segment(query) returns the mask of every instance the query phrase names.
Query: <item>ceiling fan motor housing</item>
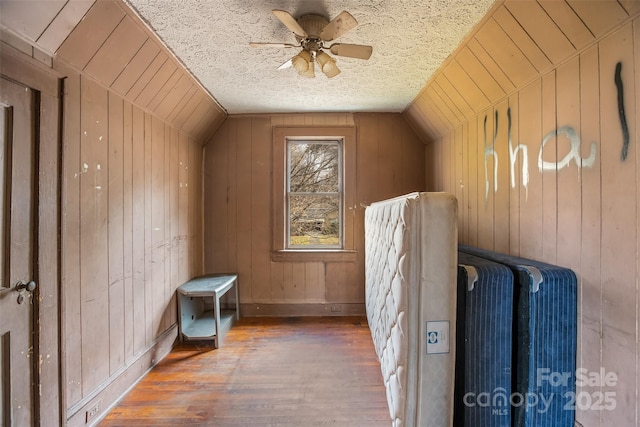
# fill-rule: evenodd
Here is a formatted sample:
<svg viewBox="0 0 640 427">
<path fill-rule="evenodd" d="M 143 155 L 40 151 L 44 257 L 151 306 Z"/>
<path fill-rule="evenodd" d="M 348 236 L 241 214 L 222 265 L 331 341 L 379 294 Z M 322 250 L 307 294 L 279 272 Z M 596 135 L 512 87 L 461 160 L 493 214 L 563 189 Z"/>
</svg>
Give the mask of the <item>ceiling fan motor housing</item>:
<svg viewBox="0 0 640 427">
<path fill-rule="evenodd" d="M 300 26 L 305 30 L 308 35 L 307 39 L 315 39 L 320 40 L 320 34 L 322 30 L 325 26 L 329 24 L 329 20 L 322 16 L 313 14 L 308 14 L 300 17 L 297 21 Z M 296 35 L 297 40 L 301 42 L 304 38 Z"/>
</svg>

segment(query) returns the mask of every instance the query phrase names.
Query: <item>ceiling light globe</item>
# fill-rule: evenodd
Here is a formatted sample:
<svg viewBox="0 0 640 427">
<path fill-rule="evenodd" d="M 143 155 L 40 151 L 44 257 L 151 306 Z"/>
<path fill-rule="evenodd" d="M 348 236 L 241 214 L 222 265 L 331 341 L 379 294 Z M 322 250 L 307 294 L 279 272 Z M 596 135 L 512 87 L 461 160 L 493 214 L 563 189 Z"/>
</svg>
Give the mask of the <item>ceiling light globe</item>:
<svg viewBox="0 0 640 427">
<path fill-rule="evenodd" d="M 336 65 L 335 60 L 329 55 L 323 52 L 317 52 L 316 58 L 322 72 L 329 78 L 334 77 L 340 73 L 339 69 Z"/>
<path fill-rule="evenodd" d="M 294 68 L 301 74 L 307 72 L 310 66 L 311 55 L 309 51 L 303 50 L 301 52 L 293 57 L 291 61 Z"/>
</svg>

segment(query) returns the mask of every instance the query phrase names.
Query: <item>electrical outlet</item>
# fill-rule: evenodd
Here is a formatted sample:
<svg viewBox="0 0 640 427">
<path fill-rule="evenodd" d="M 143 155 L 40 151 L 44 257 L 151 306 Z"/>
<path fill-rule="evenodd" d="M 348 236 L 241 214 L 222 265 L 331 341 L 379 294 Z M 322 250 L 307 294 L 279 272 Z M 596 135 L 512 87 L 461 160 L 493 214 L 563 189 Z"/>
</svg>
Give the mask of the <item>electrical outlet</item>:
<svg viewBox="0 0 640 427">
<path fill-rule="evenodd" d="M 100 409 L 101 400 L 99 400 L 91 407 L 86 411 L 86 423 L 87 423 L 91 420 L 99 413 Z"/>
<path fill-rule="evenodd" d="M 339 304 L 333 304 L 331 307 L 331 312 L 342 312 L 342 306 Z"/>
</svg>

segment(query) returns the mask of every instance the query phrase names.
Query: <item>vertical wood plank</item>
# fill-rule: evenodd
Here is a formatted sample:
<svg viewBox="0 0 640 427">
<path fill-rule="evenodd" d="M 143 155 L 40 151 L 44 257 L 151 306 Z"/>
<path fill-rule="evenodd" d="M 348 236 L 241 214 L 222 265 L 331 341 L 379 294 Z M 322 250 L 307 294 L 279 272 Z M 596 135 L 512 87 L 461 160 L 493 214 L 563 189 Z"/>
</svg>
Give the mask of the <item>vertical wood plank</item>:
<svg viewBox="0 0 640 427">
<path fill-rule="evenodd" d="M 171 326 L 172 302 L 172 295 L 171 272 L 171 191 L 171 176 L 170 172 L 171 168 L 171 159 L 172 129 L 168 124 L 163 122 L 164 130 L 164 137 L 163 142 L 164 146 L 163 171 L 163 200 L 164 220 L 161 226 L 163 231 L 163 235 L 160 253 L 163 261 L 161 265 L 164 269 L 164 275 L 162 283 L 164 292 L 161 330 L 165 331 Z"/>
<path fill-rule="evenodd" d="M 542 178 L 542 260 L 552 264 L 556 264 L 557 247 L 556 249 L 557 233 L 557 174 L 559 157 L 558 152 L 558 141 L 557 130 L 559 125 L 556 120 L 556 78 L 554 72 L 542 76 L 542 118 L 543 140 L 541 144 L 539 160 L 541 159 L 549 164 L 548 169 L 541 170 Z"/>
<path fill-rule="evenodd" d="M 453 148 L 454 156 L 452 165 L 454 173 L 453 184 L 453 193 L 456 197 L 459 206 L 458 213 L 458 235 L 460 241 L 466 241 L 466 229 L 465 222 L 466 218 L 465 201 L 465 195 L 463 183 L 463 144 L 466 134 L 464 126 L 460 126 L 454 131 Z"/>
<path fill-rule="evenodd" d="M 596 145 L 596 155 L 594 163 L 591 167 L 583 167 L 581 173 L 581 185 L 582 189 L 581 208 L 582 221 L 580 254 L 581 262 L 579 273 L 579 330 L 580 334 L 577 365 L 590 372 L 598 372 L 602 364 L 602 327 L 601 323 L 602 303 L 601 262 L 601 153 L 602 149 L 601 142 L 599 107 L 600 103 L 599 90 L 599 62 L 598 47 L 594 46 L 580 55 L 580 134 L 584 150 L 592 144 Z M 576 419 L 584 425 L 600 425 L 600 413 L 595 411 L 581 411 L 576 414 Z M 588 392 L 599 391 L 586 386 L 583 390 Z"/>
<path fill-rule="evenodd" d="M 163 331 L 162 316 L 164 309 L 164 230 L 164 150 L 165 134 L 164 123 L 155 117 L 151 115 L 151 221 L 150 225 L 151 243 L 151 301 L 153 338 Z"/>
<path fill-rule="evenodd" d="M 299 262 L 294 262 L 286 264 L 284 268 L 285 274 L 285 299 L 290 301 L 301 302 L 305 300 L 306 277 L 305 276 L 305 263 Z"/>
<path fill-rule="evenodd" d="M 520 209 L 521 191 L 523 191 L 525 181 L 528 181 L 528 168 L 524 177 L 523 172 L 524 162 L 528 159 L 528 155 L 519 144 L 519 121 L 518 123 L 519 111 L 518 94 L 513 94 L 508 101 L 507 133 L 508 155 L 505 162 L 508 162 L 508 167 L 510 180 L 509 185 L 509 253 L 518 256 L 520 253 Z"/>
<path fill-rule="evenodd" d="M 60 218 L 59 214 L 60 176 L 61 167 L 60 162 L 61 147 L 60 128 L 61 111 L 59 94 L 53 95 L 41 92 L 40 105 L 40 121 L 39 180 L 38 233 L 39 237 L 38 250 L 38 274 L 41 279 L 39 316 L 45 321 L 40 323 L 39 349 L 40 353 L 46 355 L 41 362 L 39 376 L 41 397 L 39 404 L 41 427 L 57 426 L 61 419 L 61 391 L 60 363 L 64 353 L 60 347 L 61 327 L 60 300 L 60 259 L 59 248 Z"/>
<path fill-rule="evenodd" d="M 131 175 L 132 195 L 132 223 L 133 229 L 132 252 L 132 280 L 134 309 L 133 314 L 133 348 L 134 354 L 138 354 L 145 349 L 147 329 L 147 298 L 145 274 L 146 270 L 145 258 L 146 254 L 145 227 L 146 218 L 145 209 L 146 199 L 145 146 L 146 142 L 145 131 L 145 116 L 142 110 L 133 105 L 132 110 L 132 171 Z"/>
<path fill-rule="evenodd" d="M 191 178 L 194 184 L 190 196 L 193 200 L 194 208 L 192 212 L 193 230 L 191 234 L 192 252 L 193 254 L 191 258 L 193 262 L 194 274 L 199 275 L 203 274 L 203 266 L 202 249 L 203 245 L 202 232 L 202 216 L 203 212 L 202 199 L 202 169 L 203 151 L 202 146 L 199 142 L 191 140 L 191 145 L 193 152 L 193 168 L 191 168 L 192 174 Z"/>
<path fill-rule="evenodd" d="M 463 138 L 461 142 L 461 146 L 462 154 L 459 186 L 464 196 L 464 202 L 458 204 L 458 210 L 463 212 L 463 229 L 458 229 L 458 239 L 460 243 L 469 244 L 469 224 L 470 202 L 470 197 L 468 184 L 469 180 L 469 121 L 463 124 Z"/>
<path fill-rule="evenodd" d="M 251 301 L 253 284 L 252 279 L 252 270 L 245 267 L 252 264 L 252 236 L 251 232 L 252 228 L 252 218 L 251 211 L 252 191 L 251 168 L 253 162 L 252 153 L 251 128 L 250 119 L 244 118 L 231 119 L 232 120 L 237 120 L 237 153 L 238 165 L 236 178 L 238 195 L 237 216 L 237 221 L 238 227 L 237 232 L 238 240 L 237 247 L 240 288 L 240 297 L 242 301 Z"/>
<path fill-rule="evenodd" d="M 305 302 L 324 302 L 325 298 L 324 263 L 320 262 L 309 262 L 305 264 Z"/>
<path fill-rule="evenodd" d="M 170 271 L 170 293 L 172 301 L 171 306 L 177 308 L 176 295 L 176 288 L 181 285 L 179 263 L 180 259 L 179 248 L 180 243 L 179 202 L 179 187 L 180 183 L 179 176 L 179 155 L 180 135 L 177 129 L 173 128 L 171 129 L 170 166 L 170 253 L 171 266 Z M 170 324 L 175 324 L 177 321 L 177 310 L 172 309 L 171 312 Z"/>
<path fill-rule="evenodd" d="M 124 286 L 124 348 L 125 364 L 133 359 L 134 350 L 135 312 L 138 307 L 135 304 L 133 278 L 133 244 L 134 234 L 133 223 L 134 219 L 133 213 L 133 105 L 125 101 L 123 107 L 123 264 Z"/>
<path fill-rule="evenodd" d="M 403 127 L 403 139 L 405 142 L 404 147 L 407 147 L 402 152 L 402 169 L 404 173 L 403 180 L 403 187 L 402 194 L 418 191 L 426 191 L 425 182 L 425 144 L 421 141 L 408 124 L 405 124 L 400 115 L 398 120 Z"/>
<path fill-rule="evenodd" d="M 270 294 L 270 299 L 274 302 L 280 302 L 284 301 L 284 263 L 280 262 L 271 262 L 270 273 L 271 271 L 270 283 L 271 287 Z"/>
<path fill-rule="evenodd" d="M 615 391 L 617 403 L 616 410 L 604 412 L 602 419 L 603 425 L 633 425 L 635 421 L 636 389 L 630 367 L 634 366 L 635 358 L 632 349 L 636 343 L 635 300 L 630 296 L 636 293 L 637 263 L 636 247 L 637 241 L 636 201 L 628 195 L 637 195 L 637 182 L 636 145 L 629 144 L 627 158 L 622 157 L 624 142 L 618 102 L 619 90 L 624 96 L 622 108 L 625 112 L 629 134 L 635 136 L 635 105 L 632 94 L 636 94 L 633 64 L 633 36 L 631 24 L 623 27 L 600 42 L 600 109 L 601 139 L 608 142 L 607 147 L 601 154 L 602 178 L 602 259 L 603 305 L 602 316 L 604 340 L 602 364 L 607 370 L 622 373 L 616 387 L 604 387 L 603 391 Z M 619 88 L 615 83 L 616 67 L 620 64 Z"/>
<path fill-rule="evenodd" d="M 537 166 L 537 160 L 542 138 L 542 80 L 537 80 L 520 91 L 518 101 L 518 142 L 527 148 L 528 158 L 526 163 L 523 156 L 523 165 L 529 173 L 529 185 L 523 185 L 520 202 L 520 220 L 522 225 L 520 229 L 520 256 L 537 260 L 542 259 L 542 246 L 540 237 L 542 232 L 542 177 Z"/>
<path fill-rule="evenodd" d="M 81 157 L 82 128 L 81 123 L 81 79 L 77 73 L 69 70 L 64 83 L 64 125 L 62 186 L 62 232 L 65 237 L 61 242 L 62 246 L 62 281 L 65 287 L 63 306 L 62 350 L 64 355 L 64 391 L 67 405 L 76 404 L 82 397 L 82 358 L 81 311 L 82 303 L 81 284 L 80 205 L 80 184 L 83 171 Z"/>
<path fill-rule="evenodd" d="M 379 199 L 385 199 L 399 195 L 397 191 L 398 184 L 399 158 L 398 141 L 395 139 L 399 137 L 398 132 L 394 132 L 394 125 L 392 116 L 388 115 L 373 115 L 372 120 L 378 124 L 377 141 L 379 157 L 378 168 Z"/>
<path fill-rule="evenodd" d="M 226 207 L 227 241 L 227 251 L 225 255 L 226 261 L 227 271 L 237 273 L 238 269 L 237 256 L 237 232 L 238 228 L 237 217 L 237 200 L 239 196 L 237 190 L 237 179 L 238 161 L 236 152 L 237 144 L 237 122 L 226 120 L 222 126 L 226 127 L 227 139 L 226 143 L 227 145 L 227 156 L 226 160 L 227 164 L 227 175 L 226 180 L 227 184 L 226 193 L 227 191 Z"/>
<path fill-rule="evenodd" d="M 494 250 L 501 253 L 510 253 L 510 190 L 510 177 L 508 140 L 509 126 L 509 115 L 507 111 L 509 107 L 508 100 L 505 100 L 496 105 L 496 110 L 499 121 L 496 121 L 497 129 L 493 129 L 496 136 L 494 150 L 497 156 L 497 181 L 494 183 L 496 191 L 494 194 Z"/>
<path fill-rule="evenodd" d="M 205 217 L 205 231 L 204 238 L 208 243 L 205 247 L 205 263 L 207 272 L 227 272 L 228 218 L 226 202 L 228 190 L 228 161 L 227 154 L 229 125 L 223 125 L 222 127 L 205 147 L 204 194 L 204 208 L 207 213 Z"/>
<path fill-rule="evenodd" d="M 109 92 L 108 101 L 108 160 L 103 166 L 108 174 L 108 266 L 109 326 L 110 374 L 116 372 L 124 363 L 124 339 L 125 335 L 124 324 L 125 315 L 124 308 L 124 247 L 123 188 L 124 184 L 123 179 L 124 119 L 123 102 L 121 98 Z"/>
<path fill-rule="evenodd" d="M 152 239 L 153 235 L 152 212 L 153 212 L 152 197 L 153 192 L 152 165 L 153 140 L 152 135 L 152 117 L 144 112 L 144 147 L 143 151 L 144 159 L 144 224 L 143 228 L 144 232 L 144 273 L 145 331 L 145 346 L 150 345 L 155 335 L 153 328 L 153 301 L 154 297 L 153 292 L 153 243 Z"/>
<path fill-rule="evenodd" d="M 188 238 L 188 207 L 189 203 L 188 196 L 188 137 L 184 134 L 180 132 L 179 139 L 179 221 L 179 271 L 180 283 L 183 283 L 191 278 L 188 266 L 188 252 L 187 248 Z"/>
<path fill-rule="evenodd" d="M 265 118 L 256 118 L 251 120 L 249 124 L 251 133 L 251 151 L 252 155 L 250 168 L 251 180 L 251 245 L 252 279 L 252 297 L 259 299 L 269 298 L 271 291 L 270 281 L 271 275 L 270 269 L 271 265 L 270 252 L 271 244 L 270 240 L 271 234 L 271 219 L 268 214 L 271 207 L 270 202 L 272 185 L 271 180 L 271 132 L 270 121 Z"/>
<path fill-rule="evenodd" d="M 633 97 L 635 100 L 635 140 L 640 142 L 640 84 L 637 83 L 640 81 L 640 17 L 633 21 L 633 38 L 635 66 L 635 94 Z M 640 187 L 638 180 L 640 165 L 640 150 L 636 148 L 636 201 L 637 205 L 636 212 L 636 230 L 640 230 Z M 636 397 L 640 392 L 640 339 L 636 331 Z M 636 324 L 640 324 L 640 282 L 636 280 Z M 636 399 L 635 406 L 636 424 L 640 423 L 640 402 Z M 632 11 L 628 6 L 627 11 L 631 14 L 637 15 L 640 11 L 640 5 L 636 2 Z M 640 233 L 636 232 L 636 243 L 637 251 L 640 251 Z M 640 261 L 636 261 L 636 278 L 640 273 Z"/>
<path fill-rule="evenodd" d="M 104 254 L 108 254 L 108 232 L 107 228 L 108 216 L 108 111 L 107 91 L 97 84 L 82 77 L 81 120 L 82 137 L 81 146 L 81 159 L 83 171 L 80 182 L 80 193 L 81 215 L 80 219 L 81 287 L 82 357 L 82 387 L 83 393 L 94 389 L 109 376 L 109 342 L 103 338 L 109 335 L 109 326 L 108 299 L 109 281 L 108 262 Z"/>
<path fill-rule="evenodd" d="M 577 273 L 580 269 L 580 257 L 578 252 L 573 250 L 576 246 L 581 244 L 581 194 L 582 170 L 581 163 L 572 162 L 566 167 L 558 170 L 557 183 L 557 263 L 570 268 Z M 558 126 L 569 126 L 577 132 L 580 130 L 580 67 L 579 58 L 575 58 L 557 69 L 557 83 L 556 87 L 557 107 L 557 120 Z M 564 135 L 558 138 L 558 157 L 561 159 L 571 152 L 571 141 Z M 582 136 L 578 133 L 580 139 L 580 154 L 589 153 L 591 145 L 588 141 L 583 141 Z"/>
<path fill-rule="evenodd" d="M 468 220 L 467 243 L 473 246 L 478 246 L 478 216 L 479 204 L 483 198 L 480 193 L 479 161 L 479 155 L 480 151 L 479 146 L 480 137 L 478 131 L 478 122 L 477 118 L 469 121 L 468 128 L 467 155 L 468 178 L 464 184 L 467 191 L 468 215 L 467 213 Z"/>
<path fill-rule="evenodd" d="M 332 263 L 325 263 L 325 275 L 326 297 L 327 302 L 342 302 L 346 301 L 348 296 L 347 291 L 347 287 L 345 282 L 347 277 L 347 263 Z"/>
<path fill-rule="evenodd" d="M 495 145 L 495 136 L 496 118 L 499 123 L 500 117 L 496 117 L 493 110 L 489 109 L 482 113 L 478 118 L 478 131 L 479 135 L 478 142 L 478 166 L 479 182 L 482 184 L 478 186 L 479 193 L 478 200 L 478 246 L 490 250 L 494 250 L 494 197 L 495 199 L 497 169 L 500 164 L 496 162 Z"/>
</svg>

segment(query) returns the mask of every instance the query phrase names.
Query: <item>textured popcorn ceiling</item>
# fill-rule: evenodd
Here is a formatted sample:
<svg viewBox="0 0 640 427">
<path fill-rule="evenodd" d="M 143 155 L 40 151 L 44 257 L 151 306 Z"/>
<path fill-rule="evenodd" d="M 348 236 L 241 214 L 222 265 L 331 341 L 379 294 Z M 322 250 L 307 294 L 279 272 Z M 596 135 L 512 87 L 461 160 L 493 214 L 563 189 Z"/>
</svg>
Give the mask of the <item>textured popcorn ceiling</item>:
<svg viewBox="0 0 640 427">
<path fill-rule="evenodd" d="M 490 8 L 494 0 L 401 0 L 363 1 L 313 0 L 300 1 L 280 0 L 251 1 L 245 0 L 127 0 L 131 5 L 212 95 L 230 114 L 288 112 L 354 112 L 371 111 L 400 112 L 413 100 L 435 71 Z M 270 11 L 274 9 L 286 10 L 296 18 L 305 14 L 319 14 L 331 19 L 344 9 L 355 17 L 359 25 L 334 42 L 373 45 L 373 53 L 369 61 L 335 56 L 342 73 L 330 80 L 316 69 L 316 78 L 310 79 L 299 76 L 293 68 L 277 70 L 279 66 L 297 53 L 299 49 L 253 48 L 248 45 L 250 41 L 296 43 L 293 34 Z"/>
</svg>

